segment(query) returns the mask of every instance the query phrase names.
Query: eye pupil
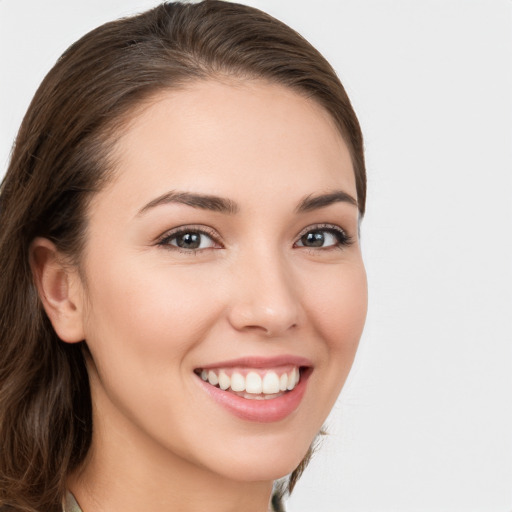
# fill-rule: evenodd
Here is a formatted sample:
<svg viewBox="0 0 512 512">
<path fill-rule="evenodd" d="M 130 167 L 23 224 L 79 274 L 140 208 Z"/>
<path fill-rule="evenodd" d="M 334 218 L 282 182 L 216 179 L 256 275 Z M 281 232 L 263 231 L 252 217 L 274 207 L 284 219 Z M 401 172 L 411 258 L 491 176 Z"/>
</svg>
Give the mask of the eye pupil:
<svg viewBox="0 0 512 512">
<path fill-rule="evenodd" d="M 315 232 L 310 232 L 305 235 L 301 238 L 301 241 L 304 246 L 313 247 L 321 247 L 324 245 L 325 239 L 324 233 L 320 231 L 313 231 Z"/>
<path fill-rule="evenodd" d="M 198 233 L 186 233 L 181 235 L 176 238 L 176 242 L 177 246 L 181 248 L 192 249 L 196 249 L 200 247 L 201 241 L 201 235 Z"/>
</svg>

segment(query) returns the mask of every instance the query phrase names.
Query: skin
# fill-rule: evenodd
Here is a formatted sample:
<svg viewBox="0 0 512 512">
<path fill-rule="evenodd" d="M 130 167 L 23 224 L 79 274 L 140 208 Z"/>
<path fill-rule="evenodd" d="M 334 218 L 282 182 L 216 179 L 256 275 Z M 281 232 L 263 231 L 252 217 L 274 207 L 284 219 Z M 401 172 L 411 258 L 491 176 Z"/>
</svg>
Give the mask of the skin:
<svg viewBox="0 0 512 512">
<path fill-rule="evenodd" d="M 365 319 L 367 301 L 366 278 L 358 237 L 358 209 L 348 201 L 335 201 L 325 206 L 298 212 L 296 207 L 307 197 L 342 191 L 357 200 L 354 175 L 349 152 L 329 114 L 319 105 L 282 86 L 260 82 L 225 82 L 209 81 L 191 84 L 183 90 L 162 92 L 132 119 L 114 147 L 115 178 L 94 197 L 89 209 L 86 247 L 79 272 L 66 266 L 50 242 L 40 238 L 32 245 L 33 265 L 45 307 L 59 336 L 69 343 L 86 339 L 92 355 L 88 362 L 94 412 L 94 430 L 92 450 L 80 471 L 70 477 L 69 485 L 85 512 L 159 510 L 264 512 L 267 508 L 273 480 L 291 472 L 299 463 L 336 400 L 352 364 Z M 264 423 L 240 419 L 219 405 L 201 388 L 194 370 L 205 365 L 247 356 L 273 357 L 285 354 L 306 357 L 313 367 L 303 399 L 297 409 L 283 420 Z M 171 191 L 219 196 L 237 204 L 237 213 L 219 212 L 174 202 L 146 206 Z M 169 233 L 181 226 L 208 231 L 199 250 L 179 249 Z M 324 247 L 304 247 L 304 233 L 323 233 Z M 350 236 L 350 245 L 340 245 L 333 226 Z"/>
</svg>

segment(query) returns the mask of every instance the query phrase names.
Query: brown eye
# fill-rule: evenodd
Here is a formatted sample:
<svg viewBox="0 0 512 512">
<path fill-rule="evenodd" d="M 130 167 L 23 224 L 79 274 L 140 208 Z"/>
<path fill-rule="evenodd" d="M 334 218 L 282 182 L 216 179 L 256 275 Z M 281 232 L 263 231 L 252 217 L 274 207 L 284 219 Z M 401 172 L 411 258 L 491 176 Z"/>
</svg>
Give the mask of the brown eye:
<svg viewBox="0 0 512 512">
<path fill-rule="evenodd" d="M 172 233 L 159 242 L 159 245 L 170 247 L 170 248 L 175 247 L 180 249 L 193 251 L 211 248 L 216 246 L 216 244 L 212 237 L 201 231 L 186 230 L 188 231 L 183 231 Z"/>
<path fill-rule="evenodd" d="M 350 238 L 341 228 L 329 227 L 331 228 L 314 229 L 308 231 L 302 235 L 296 243 L 297 247 L 318 248 L 339 247 L 347 245 L 351 242 Z"/>
<path fill-rule="evenodd" d="M 314 232 L 310 232 L 300 238 L 302 246 L 313 247 L 320 247 L 324 246 L 325 240 L 325 236 L 324 232 L 320 231 L 316 231 Z"/>
<path fill-rule="evenodd" d="M 175 237 L 176 245 L 181 248 L 188 249 L 198 249 L 201 245 L 201 239 L 202 235 L 198 233 L 186 233 Z"/>
</svg>

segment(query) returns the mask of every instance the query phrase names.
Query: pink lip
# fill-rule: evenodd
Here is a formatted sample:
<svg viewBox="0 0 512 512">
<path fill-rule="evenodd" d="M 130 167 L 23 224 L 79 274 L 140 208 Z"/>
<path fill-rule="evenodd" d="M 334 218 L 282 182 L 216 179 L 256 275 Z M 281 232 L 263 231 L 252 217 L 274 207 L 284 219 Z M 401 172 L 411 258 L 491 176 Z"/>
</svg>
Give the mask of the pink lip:
<svg viewBox="0 0 512 512">
<path fill-rule="evenodd" d="M 312 362 L 306 358 L 289 355 L 281 355 L 283 356 L 271 357 L 255 357 L 253 356 L 217 362 L 199 367 L 202 369 L 208 370 L 209 369 L 238 367 L 257 368 L 273 368 L 281 366 L 290 365 L 300 367 L 312 367 Z"/>
<path fill-rule="evenodd" d="M 284 419 L 293 413 L 299 406 L 306 391 L 308 379 L 312 371 L 312 364 L 308 359 L 292 356 L 282 356 L 273 358 L 265 358 L 251 357 L 221 362 L 201 367 L 203 369 L 237 367 L 262 368 L 273 368 L 286 365 L 303 367 L 300 381 L 294 389 L 276 398 L 265 400 L 255 400 L 247 399 L 213 386 L 203 380 L 198 376 L 197 381 L 213 400 L 237 417 L 247 421 L 265 423 L 276 422 Z"/>
</svg>

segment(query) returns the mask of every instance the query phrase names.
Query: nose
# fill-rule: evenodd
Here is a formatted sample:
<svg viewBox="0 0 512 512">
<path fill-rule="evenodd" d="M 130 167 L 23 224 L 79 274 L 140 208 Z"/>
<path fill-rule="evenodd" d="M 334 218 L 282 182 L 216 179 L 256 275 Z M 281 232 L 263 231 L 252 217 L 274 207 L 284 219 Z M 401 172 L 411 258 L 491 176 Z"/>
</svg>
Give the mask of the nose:
<svg viewBox="0 0 512 512">
<path fill-rule="evenodd" d="M 265 257 L 252 257 L 243 265 L 239 265 L 237 271 L 233 273 L 233 278 L 231 290 L 231 302 L 228 315 L 230 324 L 238 331 L 251 332 L 269 337 L 281 336 L 297 327 L 301 321 L 301 308 L 297 286 L 290 268 L 282 258 L 276 255 Z"/>
</svg>

